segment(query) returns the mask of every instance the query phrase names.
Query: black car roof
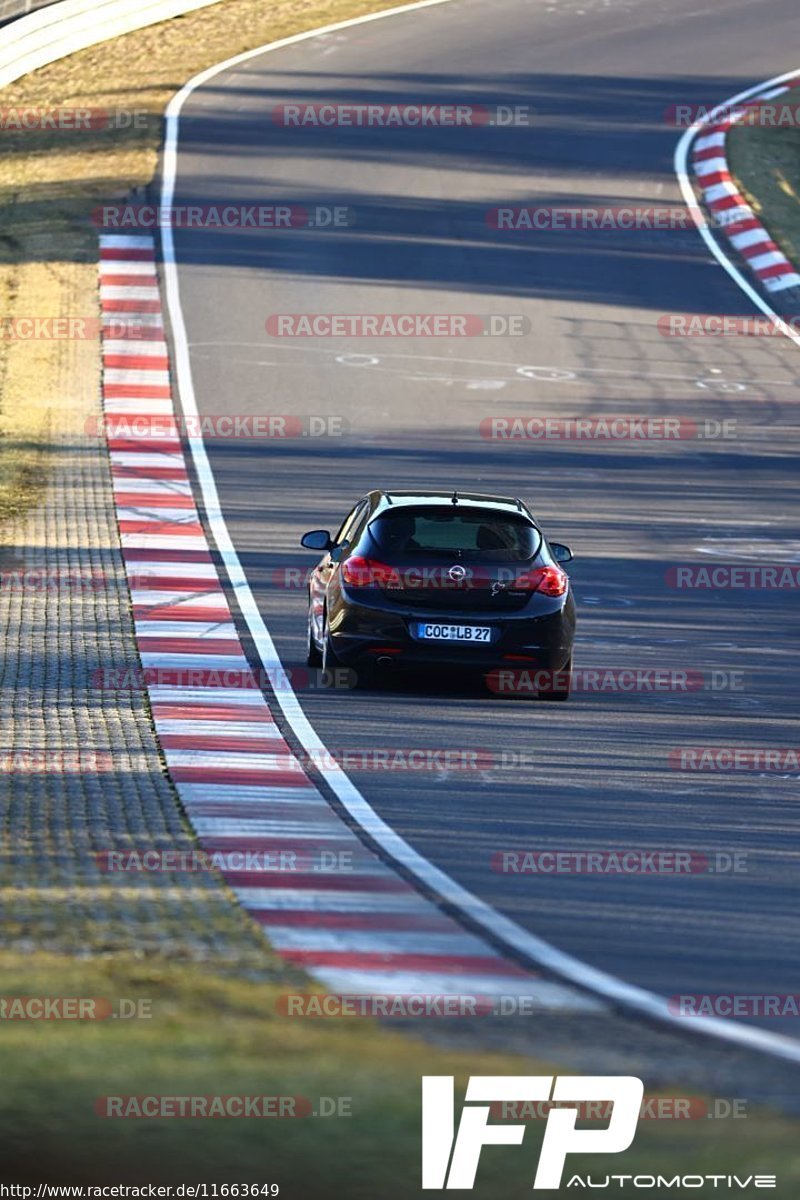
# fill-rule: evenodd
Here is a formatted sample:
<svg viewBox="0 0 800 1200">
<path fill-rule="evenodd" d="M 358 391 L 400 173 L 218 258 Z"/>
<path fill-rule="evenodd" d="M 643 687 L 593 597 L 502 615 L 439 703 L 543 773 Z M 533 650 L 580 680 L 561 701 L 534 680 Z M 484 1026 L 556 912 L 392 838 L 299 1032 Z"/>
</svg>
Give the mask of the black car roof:
<svg viewBox="0 0 800 1200">
<path fill-rule="evenodd" d="M 534 519 L 526 505 L 519 498 L 455 490 L 440 490 L 425 492 L 414 490 L 394 490 L 388 491 L 380 489 L 372 493 L 382 512 L 396 506 L 438 506 L 491 507 Z"/>
</svg>

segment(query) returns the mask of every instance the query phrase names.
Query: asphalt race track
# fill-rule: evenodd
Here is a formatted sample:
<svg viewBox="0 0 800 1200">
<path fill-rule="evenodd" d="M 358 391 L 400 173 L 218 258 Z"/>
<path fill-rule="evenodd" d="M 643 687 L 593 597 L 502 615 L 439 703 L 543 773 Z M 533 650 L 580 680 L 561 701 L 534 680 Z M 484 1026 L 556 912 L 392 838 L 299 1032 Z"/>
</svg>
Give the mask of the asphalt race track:
<svg viewBox="0 0 800 1200">
<path fill-rule="evenodd" d="M 369 487 L 453 487 L 524 496 L 551 537 L 570 543 L 579 616 L 578 668 L 716 671 L 720 690 L 576 693 L 566 706 L 493 697 L 472 680 L 406 678 L 366 691 L 301 691 L 305 712 L 331 750 L 482 748 L 496 757 L 489 771 L 356 771 L 352 776 L 379 814 L 428 858 L 517 922 L 589 963 L 662 994 L 796 992 L 797 776 L 770 772 L 691 773 L 670 767 L 670 751 L 687 746 L 789 747 L 797 743 L 796 596 L 791 590 L 675 590 L 665 576 L 675 563 L 798 563 L 796 438 L 800 367 L 797 347 L 780 338 L 668 338 L 659 333 L 658 318 L 671 312 L 749 314 L 754 310 L 691 229 L 509 232 L 491 227 L 486 210 L 502 205 L 680 205 L 671 158 L 680 132 L 663 115 L 675 103 L 713 104 L 797 64 L 790 56 L 800 37 L 800 13 L 794 0 L 731 0 L 723 9 L 693 0 L 490 0 L 458 1 L 307 40 L 221 73 L 189 97 L 181 121 L 176 203 L 344 205 L 355 215 L 347 227 L 243 232 L 175 231 L 176 253 L 197 398 L 203 415 L 303 414 L 342 419 L 342 435 L 262 441 L 208 437 L 207 445 L 227 522 L 256 598 L 287 667 L 304 662 L 305 594 L 284 571 L 313 565 L 297 539 L 308 528 L 335 527 Z M 271 118 L 278 103 L 326 101 L 529 105 L 530 125 L 474 128 L 285 128 Z M 515 314 L 529 322 L 525 335 L 470 338 L 280 338 L 264 330 L 270 314 L 337 313 Z M 492 870 L 493 854 L 513 850 L 681 849 L 708 855 L 743 853 L 744 870 L 683 876 L 515 875 Z M 618 414 L 732 422 L 730 438 L 671 442 L 501 441 L 481 437 L 480 422 L 492 416 L 573 417 Z M 797 1022 L 766 1020 L 766 1027 L 795 1037 Z"/>
</svg>

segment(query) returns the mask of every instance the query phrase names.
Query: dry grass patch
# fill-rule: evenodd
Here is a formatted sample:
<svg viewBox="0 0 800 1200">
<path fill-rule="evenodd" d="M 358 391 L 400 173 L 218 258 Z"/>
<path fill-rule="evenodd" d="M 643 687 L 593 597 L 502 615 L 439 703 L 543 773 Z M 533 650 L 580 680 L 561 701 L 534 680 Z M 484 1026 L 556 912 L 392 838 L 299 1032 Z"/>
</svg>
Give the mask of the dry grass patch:
<svg viewBox="0 0 800 1200">
<path fill-rule="evenodd" d="M 61 315 L 98 316 L 96 279 L 97 235 L 89 216 L 97 204 L 123 198 L 147 186 L 155 174 L 162 137 L 164 106 L 189 77 L 221 60 L 282 37 L 388 7 L 385 0 L 223 0 L 219 4 L 88 49 L 39 70 L 0 91 L 0 104 L 4 110 L 93 109 L 120 115 L 102 128 L 0 130 L 0 300 L 5 323 L 0 341 L 0 521 L 18 515 L 40 499 L 50 473 L 57 465 L 56 447 L 74 419 L 74 405 L 97 399 L 99 372 L 96 338 L 81 345 L 73 341 L 13 340 L 7 335 L 19 317 Z"/>
</svg>

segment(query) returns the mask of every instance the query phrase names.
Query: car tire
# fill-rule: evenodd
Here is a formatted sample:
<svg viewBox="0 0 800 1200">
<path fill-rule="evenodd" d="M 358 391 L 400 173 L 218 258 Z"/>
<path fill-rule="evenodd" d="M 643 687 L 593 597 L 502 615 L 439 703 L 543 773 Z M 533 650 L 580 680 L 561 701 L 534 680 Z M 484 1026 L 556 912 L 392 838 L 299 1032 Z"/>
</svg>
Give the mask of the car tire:
<svg viewBox="0 0 800 1200">
<path fill-rule="evenodd" d="M 320 668 L 323 664 L 323 657 L 313 637 L 311 613 L 309 608 L 307 628 L 307 643 L 306 662 L 308 667 L 313 668 Z"/>
<path fill-rule="evenodd" d="M 327 625 L 327 617 L 326 615 L 323 631 L 323 646 L 321 654 L 321 666 L 324 675 L 331 674 L 341 665 L 333 648 L 330 634 Z"/>
<path fill-rule="evenodd" d="M 568 662 L 559 674 L 566 674 L 567 681 L 566 688 L 545 690 L 539 691 L 537 697 L 539 701 L 556 702 L 566 702 L 570 697 L 572 677 L 572 666 L 573 660 L 571 655 Z"/>
</svg>

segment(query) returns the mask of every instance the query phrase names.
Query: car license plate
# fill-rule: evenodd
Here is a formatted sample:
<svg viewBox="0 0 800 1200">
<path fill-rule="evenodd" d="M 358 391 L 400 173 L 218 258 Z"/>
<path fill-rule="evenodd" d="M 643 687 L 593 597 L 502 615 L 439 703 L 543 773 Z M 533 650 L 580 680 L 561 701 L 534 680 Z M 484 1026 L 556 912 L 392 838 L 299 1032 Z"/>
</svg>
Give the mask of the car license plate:
<svg viewBox="0 0 800 1200">
<path fill-rule="evenodd" d="M 468 626 L 434 623 L 420 623 L 418 637 L 427 640 L 446 640 L 472 642 L 489 642 L 491 638 L 491 627 Z"/>
</svg>

